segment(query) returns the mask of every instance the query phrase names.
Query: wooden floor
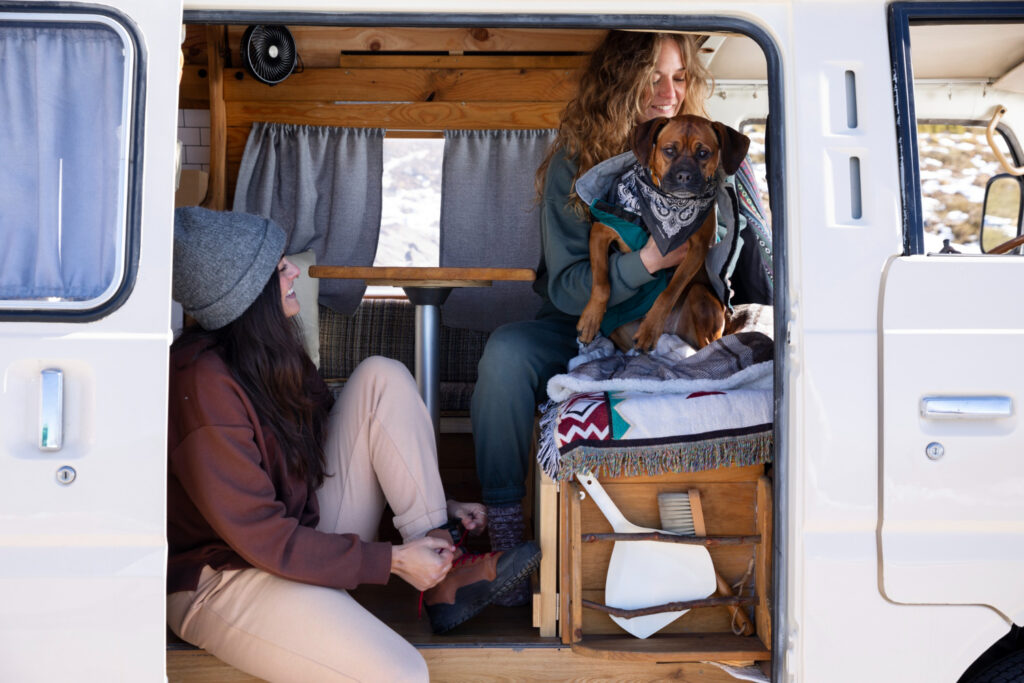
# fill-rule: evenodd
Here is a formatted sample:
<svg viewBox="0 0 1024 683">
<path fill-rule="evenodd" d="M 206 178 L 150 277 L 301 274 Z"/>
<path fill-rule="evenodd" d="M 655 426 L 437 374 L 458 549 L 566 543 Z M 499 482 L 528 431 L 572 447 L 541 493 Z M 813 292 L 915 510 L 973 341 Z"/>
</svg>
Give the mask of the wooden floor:
<svg viewBox="0 0 1024 683">
<path fill-rule="evenodd" d="M 541 638 L 532 626 L 529 607 L 511 608 L 492 606 L 465 624 L 444 635 L 433 635 L 425 614 L 421 618 L 417 616 L 418 594 L 411 588 L 394 581 L 389 587 L 364 587 L 353 593 L 360 602 L 420 649 L 430 669 L 432 681 L 623 681 L 687 681 L 697 683 L 731 683 L 736 680 L 715 665 L 704 663 L 655 663 L 577 654 L 554 638 Z M 169 683 L 258 683 L 257 679 L 235 670 L 204 651 L 179 642 L 170 642 L 167 654 L 167 675 Z"/>
<path fill-rule="evenodd" d="M 364 586 L 352 593 L 356 599 L 419 649 L 427 662 L 432 681 L 454 682 L 551 681 L 656 681 L 669 680 L 696 683 L 734 683 L 735 679 L 717 666 L 702 662 L 674 662 L 638 661 L 627 652 L 620 655 L 602 652 L 600 639 L 586 643 L 580 650 L 593 649 L 589 656 L 575 652 L 556 638 L 542 638 L 533 624 L 529 606 L 513 608 L 492 606 L 465 624 L 444 635 L 433 635 L 426 614 L 418 615 L 418 592 L 397 579 L 386 586 Z M 208 653 L 181 642 L 169 634 L 167 653 L 167 680 L 171 683 L 259 683 L 256 679 L 221 662 Z M 479 500 L 479 486 L 476 482 L 471 439 L 468 435 L 447 434 L 442 437 L 439 461 L 448 496 L 464 500 Z M 733 640 L 723 645 L 711 639 L 694 646 L 710 656 L 719 646 L 734 653 L 743 650 Z M 380 530 L 381 540 L 400 540 L 386 520 Z M 467 545 L 473 552 L 486 551 L 485 538 L 470 538 Z M 658 638 L 637 642 L 635 647 L 658 647 Z M 755 652 L 760 644 L 751 642 L 751 653 Z"/>
<path fill-rule="evenodd" d="M 706 663 L 639 664 L 628 661 L 609 661 L 581 656 L 564 647 L 515 648 L 514 647 L 425 647 L 420 650 L 429 666 L 431 681 L 459 683 L 463 682 L 576 681 L 681 681 L 685 683 L 735 683 L 736 679 L 715 665 Z M 258 683 L 260 679 L 254 678 L 225 665 L 201 650 L 168 651 L 167 674 L 169 683 Z"/>
</svg>

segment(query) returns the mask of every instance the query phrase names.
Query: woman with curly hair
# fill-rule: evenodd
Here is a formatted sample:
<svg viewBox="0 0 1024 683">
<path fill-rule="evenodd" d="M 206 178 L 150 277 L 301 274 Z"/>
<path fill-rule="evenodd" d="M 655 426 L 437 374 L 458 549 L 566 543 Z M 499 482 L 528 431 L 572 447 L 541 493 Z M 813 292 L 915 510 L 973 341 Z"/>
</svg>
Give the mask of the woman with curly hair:
<svg viewBox="0 0 1024 683">
<path fill-rule="evenodd" d="M 541 257 L 534 288 L 544 302 L 535 319 L 501 326 L 490 336 L 481 359 L 471 409 L 478 472 L 487 509 L 492 549 L 512 548 L 522 540 L 524 525 L 521 503 L 531 456 L 535 407 L 546 399 L 547 379 L 566 370 L 567 361 L 578 353 L 576 323 L 589 298 L 592 278 L 588 246 L 591 221 L 586 206 L 575 194 L 575 183 L 591 166 L 629 150 L 632 131 L 639 124 L 659 116 L 671 117 L 681 113 L 705 115 L 705 102 L 710 93 L 710 74 L 699 59 L 696 36 L 683 34 L 610 31 L 592 54 L 579 80 L 577 95 L 565 106 L 556 138 L 536 177 L 540 199 Z M 677 266 L 686 254 L 686 244 L 662 256 L 652 238 L 638 251 L 611 254 L 609 262 L 610 308 L 629 300 L 662 269 Z M 501 603 L 522 604 L 529 597 L 524 583 Z"/>
</svg>

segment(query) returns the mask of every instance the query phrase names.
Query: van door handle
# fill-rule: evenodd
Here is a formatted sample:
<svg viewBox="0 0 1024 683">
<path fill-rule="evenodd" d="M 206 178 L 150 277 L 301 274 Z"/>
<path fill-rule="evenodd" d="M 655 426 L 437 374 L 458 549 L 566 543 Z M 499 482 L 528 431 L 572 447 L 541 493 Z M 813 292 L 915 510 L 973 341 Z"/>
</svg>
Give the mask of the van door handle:
<svg viewBox="0 0 1024 683">
<path fill-rule="evenodd" d="M 60 369 L 46 369 L 41 371 L 40 400 L 39 445 L 40 450 L 53 451 L 58 450 L 62 447 L 63 427 L 63 375 Z"/>
<path fill-rule="evenodd" d="M 932 396 L 921 398 L 921 416 L 926 419 L 980 420 L 1009 418 L 1013 415 L 1013 405 L 1010 397 L 1002 396 Z"/>
</svg>

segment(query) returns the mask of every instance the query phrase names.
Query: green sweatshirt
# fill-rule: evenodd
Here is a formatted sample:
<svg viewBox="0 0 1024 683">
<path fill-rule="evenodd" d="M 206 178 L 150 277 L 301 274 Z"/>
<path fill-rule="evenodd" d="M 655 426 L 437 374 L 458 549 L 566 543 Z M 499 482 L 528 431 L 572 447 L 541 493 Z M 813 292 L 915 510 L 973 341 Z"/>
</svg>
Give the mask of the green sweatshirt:
<svg viewBox="0 0 1024 683">
<path fill-rule="evenodd" d="M 592 278 L 589 256 L 589 234 L 591 223 L 589 217 L 581 218 L 570 208 L 569 197 L 577 167 L 560 149 L 553 157 L 546 173 L 542 202 L 540 207 L 541 257 L 534 289 L 545 300 L 546 308 L 551 304 L 563 313 L 578 317 L 590 297 Z M 609 264 L 609 277 L 611 288 L 609 307 L 614 307 L 637 295 L 644 285 L 655 283 L 658 279 L 646 270 L 637 251 L 626 253 L 612 252 Z"/>
</svg>

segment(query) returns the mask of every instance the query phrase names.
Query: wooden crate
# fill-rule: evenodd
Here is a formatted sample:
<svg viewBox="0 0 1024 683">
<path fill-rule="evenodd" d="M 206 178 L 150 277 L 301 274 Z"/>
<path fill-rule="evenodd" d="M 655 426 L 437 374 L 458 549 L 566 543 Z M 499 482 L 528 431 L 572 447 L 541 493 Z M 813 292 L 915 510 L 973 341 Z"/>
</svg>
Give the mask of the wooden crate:
<svg viewBox="0 0 1024 683">
<path fill-rule="evenodd" d="M 600 479 L 603 486 L 628 520 L 642 527 L 661 528 L 657 494 L 699 490 L 708 536 L 736 536 L 759 537 L 759 542 L 708 547 L 717 571 L 730 585 L 737 582 L 750 571 L 741 597 L 752 598 L 755 604 L 745 609 L 755 625 L 755 635 L 737 636 L 732 631 L 732 617 L 726 607 L 700 607 L 690 611 L 648 639 L 637 639 L 617 626 L 606 613 L 583 606 L 584 599 L 603 604 L 606 572 L 612 549 L 611 542 L 583 543 L 584 534 L 612 532 L 611 526 L 589 497 L 580 498 L 581 487 L 575 481 L 561 486 L 559 497 L 559 517 L 563 531 L 559 537 L 561 639 L 581 654 L 618 659 L 627 658 L 662 661 L 717 661 L 746 662 L 770 660 L 770 605 L 771 487 L 762 465 L 691 473 Z"/>
<path fill-rule="evenodd" d="M 539 635 L 546 637 L 554 637 L 558 635 L 557 627 L 558 595 L 558 488 L 555 482 L 539 468 L 535 466 L 534 491 L 535 536 L 542 552 L 533 599 L 533 626 L 539 629 Z"/>
</svg>

